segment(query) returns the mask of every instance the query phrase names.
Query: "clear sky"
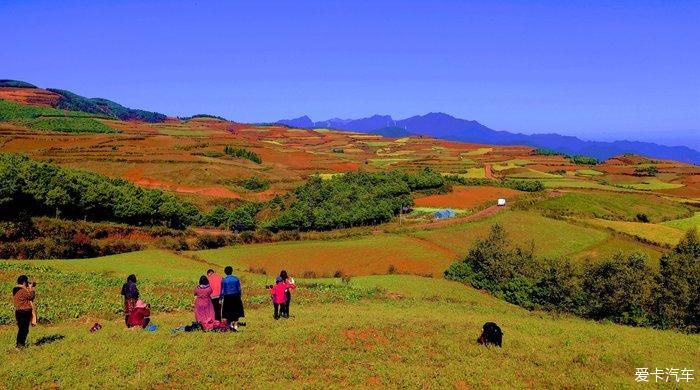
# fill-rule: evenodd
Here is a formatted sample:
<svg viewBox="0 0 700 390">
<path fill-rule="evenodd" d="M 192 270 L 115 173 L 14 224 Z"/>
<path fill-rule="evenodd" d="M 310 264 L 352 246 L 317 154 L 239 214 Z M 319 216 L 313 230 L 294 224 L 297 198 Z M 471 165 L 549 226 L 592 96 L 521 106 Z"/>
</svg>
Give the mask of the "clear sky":
<svg viewBox="0 0 700 390">
<path fill-rule="evenodd" d="M 154 110 L 171 115 L 210 113 L 241 121 L 273 121 L 307 114 L 315 120 L 389 114 L 399 118 L 436 111 L 478 121 L 494 129 L 524 132 L 557 132 L 592 139 L 640 139 L 700 147 L 700 1 L 623 1 L 380 1 L 206 1 L 32 1 L 1 0 L 0 5 L 0 78 L 20 79 L 42 86 L 68 89 L 90 97 L 105 97 L 132 107 Z"/>
</svg>

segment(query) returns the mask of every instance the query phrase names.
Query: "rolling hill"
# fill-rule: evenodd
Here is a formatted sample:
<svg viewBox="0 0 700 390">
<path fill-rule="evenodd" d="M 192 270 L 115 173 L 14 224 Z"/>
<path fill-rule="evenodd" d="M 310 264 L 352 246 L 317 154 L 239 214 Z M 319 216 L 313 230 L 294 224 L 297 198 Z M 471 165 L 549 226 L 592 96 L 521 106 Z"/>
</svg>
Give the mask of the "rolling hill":
<svg viewBox="0 0 700 390">
<path fill-rule="evenodd" d="M 700 152 L 685 146 L 666 146 L 648 142 L 626 141 L 605 142 L 597 141 L 585 141 L 575 137 L 556 134 L 525 134 L 493 130 L 476 121 L 457 118 L 443 113 L 430 113 L 395 121 L 390 115 L 376 115 L 367 118 L 342 120 L 336 119 L 314 122 L 307 116 L 289 120 L 280 120 L 278 123 L 304 128 L 330 128 L 353 131 L 381 134 L 381 129 L 391 126 L 405 129 L 407 133 L 465 142 L 504 145 L 524 145 L 540 148 L 552 149 L 564 154 L 592 156 L 602 160 L 626 153 L 640 154 L 655 158 L 676 160 L 700 165 Z"/>
<path fill-rule="evenodd" d="M 126 386 L 137 388 L 212 386 L 254 387 L 279 386 L 281 380 L 293 387 L 563 388 L 632 387 L 637 367 L 697 368 L 700 340 L 694 323 L 683 311 L 672 312 L 675 323 L 662 323 L 650 300 L 666 277 L 678 306 L 693 299 L 694 272 L 667 267 L 678 240 L 699 227 L 700 166 L 627 154 L 594 163 L 536 152 L 535 147 L 463 142 L 409 134 L 412 127 L 436 123 L 458 136 L 462 128 L 489 138 L 490 128 L 438 114 L 395 122 L 381 115 L 357 123 L 335 119 L 319 125 L 306 118 L 282 124 L 243 124 L 207 114 L 178 118 L 127 108 L 105 99 L 88 99 L 66 91 L 42 89 L 16 80 L 0 82 L 0 286 L 8 292 L 23 273 L 38 281 L 38 326 L 30 330 L 31 362 L 12 348 L 16 329 L 10 299 L 0 303 L 0 381 L 7 387 L 57 388 Z M 192 322 L 192 289 L 208 268 L 219 270 L 231 264 L 242 280 L 247 324 L 237 333 L 183 332 L 181 326 Z M 507 275 L 502 286 L 453 281 L 469 256 L 490 245 L 480 244 L 499 227 L 506 238 L 498 253 L 532 254 L 530 262 L 514 268 L 509 255 L 488 264 Z M 119 287 L 129 273 L 137 274 L 141 296 L 152 305 L 155 332 L 125 331 Z M 298 280 L 289 320 L 273 320 L 268 285 L 283 268 Z M 487 348 L 474 341 L 486 321 L 495 321 L 506 331 L 503 348 Z M 201 352 L 203 345 L 216 345 L 234 353 L 224 355 Z M 435 210 L 455 208 L 457 217 L 438 220 Z M 280 362 L 280 353 L 285 354 L 285 371 L 270 370 Z M 87 331 L 96 321 L 104 326 L 99 332 Z M 494 204 L 501 196 L 508 199 L 505 208 Z"/>
</svg>

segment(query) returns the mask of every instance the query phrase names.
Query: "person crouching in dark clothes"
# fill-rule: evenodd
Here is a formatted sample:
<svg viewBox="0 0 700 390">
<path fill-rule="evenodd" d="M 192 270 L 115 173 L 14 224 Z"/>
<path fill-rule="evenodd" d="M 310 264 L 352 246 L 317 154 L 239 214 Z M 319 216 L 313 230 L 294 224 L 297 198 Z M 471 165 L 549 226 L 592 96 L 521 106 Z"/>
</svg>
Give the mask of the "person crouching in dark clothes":
<svg viewBox="0 0 700 390">
<path fill-rule="evenodd" d="M 32 321 L 32 315 L 33 301 L 35 297 L 35 293 L 33 289 L 34 285 L 33 283 L 30 285 L 28 277 L 25 275 L 20 275 L 17 280 L 17 285 L 13 289 L 13 301 L 15 309 L 15 313 L 18 329 L 16 341 L 16 348 L 21 349 L 26 347 L 26 342 L 29 332 L 29 328 Z"/>
</svg>

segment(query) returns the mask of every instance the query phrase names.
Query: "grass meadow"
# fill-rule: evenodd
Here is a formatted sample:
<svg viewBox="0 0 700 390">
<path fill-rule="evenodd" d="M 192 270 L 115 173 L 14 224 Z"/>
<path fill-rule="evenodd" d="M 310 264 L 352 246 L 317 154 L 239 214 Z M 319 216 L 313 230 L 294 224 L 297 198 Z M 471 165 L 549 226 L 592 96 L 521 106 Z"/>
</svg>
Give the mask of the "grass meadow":
<svg viewBox="0 0 700 390">
<path fill-rule="evenodd" d="M 639 250 L 658 260 L 661 250 L 655 245 L 645 245 L 600 226 L 589 227 L 543 216 L 535 212 L 507 210 L 481 220 L 449 224 L 425 229 L 402 228 L 394 232 L 335 239 L 244 245 L 202 251 L 178 252 L 150 250 L 93 259 L 63 260 L 0 261 L 0 288 L 9 292 L 17 275 L 24 272 L 38 282 L 37 310 L 41 324 L 30 331 L 30 343 L 44 336 L 61 335 L 63 339 L 22 352 L 14 350 L 14 320 L 10 301 L 3 302 L 0 317 L 0 383 L 7 388 L 145 388 L 218 386 L 260 388 L 284 385 L 306 388 L 386 387 L 394 388 L 633 388 L 636 367 L 700 368 L 700 335 L 630 327 L 519 308 L 472 288 L 439 277 L 452 260 L 463 256 L 477 237 L 484 237 L 492 223 L 500 222 L 516 244 L 533 242 L 539 256 L 572 256 L 573 260 Z M 220 270 L 231 263 L 243 282 L 247 326 L 237 333 L 171 332 L 174 328 L 192 322 L 192 291 L 199 277 L 209 268 Z M 157 332 L 132 331 L 124 329 L 119 289 L 129 273 L 136 273 L 143 298 L 153 306 L 152 322 L 158 326 Z M 297 279 L 290 319 L 274 321 L 268 293 L 264 287 L 284 267 Z M 504 330 L 504 348 L 486 348 L 475 343 L 482 325 L 495 320 Z M 103 329 L 93 334 L 87 331 L 94 322 L 103 323 Z M 664 225 L 642 224 L 677 230 Z"/>
<path fill-rule="evenodd" d="M 676 245 L 682 238 L 684 234 L 682 230 L 667 226 L 658 224 L 653 224 L 637 222 L 619 221 L 612 221 L 600 219 L 587 219 L 586 222 L 592 225 L 608 228 L 612 230 L 640 238 L 654 243 L 671 246 Z"/>
<path fill-rule="evenodd" d="M 543 211 L 566 216 L 603 218 L 614 220 L 634 220 L 638 214 L 645 214 L 653 222 L 658 222 L 685 217 L 690 214 L 690 209 L 685 205 L 655 195 L 633 194 L 626 194 L 610 192 L 568 192 L 560 196 L 551 198 L 539 203 L 536 207 Z"/>
<path fill-rule="evenodd" d="M 696 212 L 692 217 L 674 220 L 668 221 L 661 224 L 663 225 L 673 227 L 679 229 L 685 230 L 689 230 L 695 228 L 700 228 L 700 212 Z"/>
<path fill-rule="evenodd" d="M 278 321 L 272 319 L 269 305 L 261 304 L 247 309 L 246 326 L 239 333 L 172 333 L 171 329 L 192 320 L 192 314 L 185 310 L 165 314 L 156 312 L 152 318 L 159 328 L 153 333 L 125 330 L 120 318 L 109 320 L 88 316 L 33 328 L 29 340 L 50 335 L 62 335 L 64 339 L 20 353 L 13 349 L 14 327 L 0 327 L 0 352 L 3 356 L 0 377 L 7 388 L 46 387 L 77 388 L 100 387 L 120 387 L 124 388 L 226 386 L 264 388 L 284 384 L 296 387 L 329 388 L 359 387 L 422 388 L 592 388 L 633 387 L 635 367 L 696 367 L 700 357 L 700 336 L 690 336 L 668 331 L 634 328 L 524 310 L 457 283 L 438 279 L 399 275 L 353 277 L 349 289 L 383 292 L 379 294 L 359 294 L 360 298 L 339 298 L 330 302 L 294 302 L 291 319 Z M 484 322 L 496 320 L 504 330 L 504 348 L 480 347 L 475 341 Z M 87 331 L 95 320 L 102 321 L 104 329 L 92 334 Z M 119 302 L 118 288 L 111 292 L 115 302 Z M 29 365 L 26 354 L 31 354 Z"/>
</svg>

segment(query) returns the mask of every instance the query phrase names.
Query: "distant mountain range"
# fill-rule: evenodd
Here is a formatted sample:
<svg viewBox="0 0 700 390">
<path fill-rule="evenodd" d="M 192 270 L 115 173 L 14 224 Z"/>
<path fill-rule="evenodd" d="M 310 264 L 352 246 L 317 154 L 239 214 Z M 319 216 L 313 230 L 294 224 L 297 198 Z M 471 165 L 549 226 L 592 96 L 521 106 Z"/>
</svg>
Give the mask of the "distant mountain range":
<svg viewBox="0 0 700 390">
<path fill-rule="evenodd" d="M 649 142 L 625 141 L 604 142 L 600 141 L 585 141 L 575 137 L 556 134 L 524 134 L 493 130 L 476 121 L 457 118 L 444 113 L 431 113 L 395 121 L 390 115 L 375 115 L 367 118 L 355 119 L 332 119 L 314 122 L 307 116 L 286 120 L 281 120 L 276 123 L 301 128 L 327 128 L 376 134 L 392 137 L 401 137 L 411 135 L 422 135 L 449 140 L 476 143 L 504 145 L 523 145 L 549 149 L 565 154 L 590 156 L 603 160 L 626 153 L 640 154 L 648 157 L 673 160 L 700 165 L 700 152 L 685 146 L 667 146 Z"/>
</svg>

